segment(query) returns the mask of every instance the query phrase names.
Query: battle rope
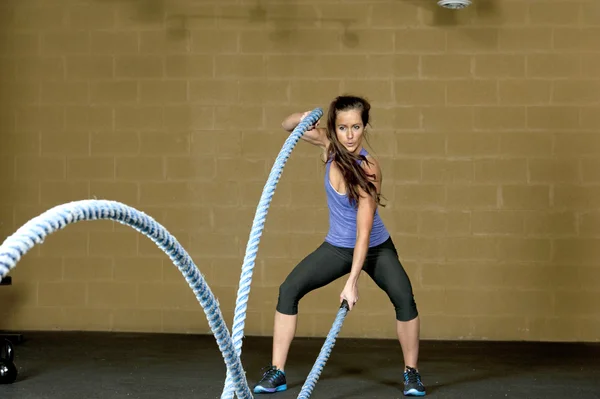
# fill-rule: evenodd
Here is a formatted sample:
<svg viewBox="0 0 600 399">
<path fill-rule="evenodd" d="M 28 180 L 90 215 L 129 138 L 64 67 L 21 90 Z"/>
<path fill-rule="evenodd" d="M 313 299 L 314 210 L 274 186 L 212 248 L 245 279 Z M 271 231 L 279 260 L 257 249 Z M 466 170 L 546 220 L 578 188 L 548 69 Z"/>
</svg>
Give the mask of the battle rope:
<svg viewBox="0 0 600 399">
<path fill-rule="evenodd" d="M 305 399 L 309 398 L 316 384 L 318 379 L 335 343 L 336 338 L 340 331 L 344 320 L 349 310 L 348 302 L 344 300 L 338 312 L 332 327 L 323 345 L 319 355 L 304 384 L 298 397 L 298 399 Z"/>
<path fill-rule="evenodd" d="M 264 189 L 259 203 L 248 243 L 241 274 L 231 337 L 222 316 L 218 302 L 190 256 L 174 237 L 159 223 L 144 213 L 119 202 L 106 200 L 82 200 L 59 205 L 30 220 L 4 241 L 0 247 L 0 282 L 18 262 L 34 245 L 43 243 L 45 237 L 71 224 L 83 221 L 107 219 L 132 227 L 149 238 L 162 250 L 167 254 L 183 275 L 196 296 L 206 315 L 227 367 L 227 376 L 223 396 L 236 394 L 239 399 L 248 399 L 253 397 L 248 385 L 240 358 L 245 317 L 255 259 L 261 234 L 265 223 L 268 208 L 284 166 L 293 148 L 309 126 L 313 125 L 322 115 L 322 110 L 318 108 L 310 113 L 294 130 L 288 138 L 275 162 Z M 338 312 L 336 318 L 318 357 L 298 397 L 308 399 L 328 358 L 348 310 L 347 302 L 344 302 Z"/>
<path fill-rule="evenodd" d="M 284 166 L 288 159 L 293 149 L 307 129 L 318 121 L 324 113 L 319 107 L 311 112 L 296 126 L 283 145 L 272 167 L 258 204 L 246 249 L 246 253 L 242 267 L 234 314 L 232 330 L 232 339 L 237 355 L 241 357 L 242 340 L 246 316 L 246 312 L 256 255 L 269 207 Z M 233 399 L 233 387 L 229 370 L 228 372 L 221 399 Z"/>
<path fill-rule="evenodd" d="M 149 216 L 133 208 L 118 202 L 105 200 L 81 200 L 57 206 L 30 220 L 4 241 L 0 248 L 0 277 L 3 278 L 34 245 L 43 243 L 46 236 L 71 224 L 83 221 L 106 219 L 113 220 L 133 228 L 150 238 L 159 248 L 165 252 L 179 269 L 194 292 L 206 315 L 211 329 L 216 339 L 228 369 L 233 370 L 233 381 L 238 398 L 249 399 L 253 397 L 248 386 L 241 362 L 235 351 L 218 303 L 202 275 L 187 252 L 171 234 L 161 225 Z"/>
</svg>

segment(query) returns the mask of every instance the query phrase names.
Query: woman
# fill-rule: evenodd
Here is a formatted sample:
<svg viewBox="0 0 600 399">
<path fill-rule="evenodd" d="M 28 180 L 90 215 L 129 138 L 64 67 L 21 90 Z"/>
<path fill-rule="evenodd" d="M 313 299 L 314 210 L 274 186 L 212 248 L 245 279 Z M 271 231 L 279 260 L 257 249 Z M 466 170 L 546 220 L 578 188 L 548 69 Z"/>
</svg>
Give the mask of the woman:
<svg viewBox="0 0 600 399">
<path fill-rule="evenodd" d="M 362 269 L 386 292 L 395 309 L 398 335 L 405 361 L 404 384 L 404 394 L 408 396 L 425 396 L 425 391 L 417 368 L 420 323 L 410 281 L 398 258 L 397 252 L 389 234 L 378 213 L 382 176 L 378 162 L 370 156 L 362 146 L 366 126 L 369 122 L 370 104 L 363 98 L 351 96 L 339 96 L 331 103 L 328 113 L 326 130 L 312 125 L 302 137 L 306 141 L 321 148 L 325 169 L 325 187 L 329 210 L 329 230 L 323 243 L 296 266 L 280 287 L 275 317 L 272 362 L 254 389 L 254 393 L 271 393 L 287 390 L 287 384 L 284 370 L 289 348 L 296 331 L 298 307 L 299 300 L 312 290 L 322 287 L 343 276 L 349 275 L 340 296 L 340 302 L 346 300 L 351 311 L 358 301 L 358 280 Z M 290 133 L 310 112 L 292 114 L 283 121 L 282 127 Z"/>
</svg>

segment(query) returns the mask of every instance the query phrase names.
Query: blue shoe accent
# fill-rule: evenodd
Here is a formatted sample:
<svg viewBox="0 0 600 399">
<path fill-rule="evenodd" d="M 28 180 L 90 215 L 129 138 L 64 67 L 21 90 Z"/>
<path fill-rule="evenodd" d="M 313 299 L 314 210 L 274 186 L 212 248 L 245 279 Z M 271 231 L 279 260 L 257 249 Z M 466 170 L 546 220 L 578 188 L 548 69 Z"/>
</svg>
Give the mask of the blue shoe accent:
<svg viewBox="0 0 600 399">
<path fill-rule="evenodd" d="M 261 380 L 257 383 L 253 389 L 254 393 L 272 393 L 279 392 L 287 390 L 287 385 L 285 373 L 274 366 L 271 365 L 264 368 L 264 372 Z"/>
<path fill-rule="evenodd" d="M 257 385 L 254 389 L 254 393 L 272 393 L 279 392 L 287 390 L 287 384 L 283 384 L 275 388 L 266 388 L 259 385 Z"/>
<path fill-rule="evenodd" d="M 426 396 L 426 390 L 424 386 L 421 381 L 420 373 L 415 369 L 411 367 L 407 367 L 404 373 L 404 390 L 403 392 L 405 396 Z"/>
<path fill-rule="evenodd" d="M 404 395 L 407 396 L 425 396 L 427 392 L 423 391 L 417 391 L 419 390 L 412 388 L 414 389 L 409 389 L 408 391 L 404 391 Z"/>
</svg>

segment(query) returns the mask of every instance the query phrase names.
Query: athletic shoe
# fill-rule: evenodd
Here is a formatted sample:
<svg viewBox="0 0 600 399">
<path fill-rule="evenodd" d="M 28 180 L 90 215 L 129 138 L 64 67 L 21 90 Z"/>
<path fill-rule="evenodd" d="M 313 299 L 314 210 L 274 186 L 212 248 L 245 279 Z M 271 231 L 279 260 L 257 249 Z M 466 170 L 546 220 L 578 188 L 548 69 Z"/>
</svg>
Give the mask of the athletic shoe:
<svg viewBox="0 0 600 399">
<path fill-rule="evenodd" d="M 420 373 L 416 369 L 409 367 L 407 367 L 404 373 L 404 396 L 425 396 L 426 392 L 425 388 L 421 381 Z"/>
<path fill-rule="evenodd" d="M 255 385 L 254 389 L 254 393 L 273 393 L 287 390 L 287 385 L 285 373 L 274 366 L 271 365 L 263 369 L 264 371 L 262 379 Z"/>
</svg>

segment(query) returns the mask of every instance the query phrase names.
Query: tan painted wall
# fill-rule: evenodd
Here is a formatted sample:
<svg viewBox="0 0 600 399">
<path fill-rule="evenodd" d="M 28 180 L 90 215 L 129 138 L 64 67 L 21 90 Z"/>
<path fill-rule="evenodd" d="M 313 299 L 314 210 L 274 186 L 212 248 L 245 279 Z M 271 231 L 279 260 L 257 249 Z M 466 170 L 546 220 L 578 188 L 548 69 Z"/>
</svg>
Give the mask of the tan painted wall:
<svg viewBox="0 0 600 399">
<path fill-rule="evenodd" d="M 32 217 L 60 203 L 90 198 L 116 199 L 152 215 L 179 239 L 192 256 L 219 299 L 229 326 L 248 235 L 263 185 L 286 136 L 278 126 L 287 113 L 327 106 L 333 97 L 346 91 L 367 96 L 374 106 L 370 143 L 384 167 L 387 207 L 380 211 L 395 240 L 416 292 L 424 338 L 530 340 L 598 340 L 600 332 L 600 6 L 593 0 L 493 1 L 456 13 L 439 12 L 434 0 L 346 1 L 322 0 L 214 1 L 4 0 L 1 7 L 0 89 L 0 232 L 3 239 Z M 206 318 L 180 273 L 152 242 L 129 227 L 98 221 L 70 226 L 33 249 L 13 270 L 14 286 L 0 288 L 2 329 L 98 330 L 208 333 Z M 300 142 L 289 161 L 272 202 L 255 269 L 246 329 L 247 335 L 270 335 L 279 284 L 295 264 L 321 242 L 327 229 L 327 213 L 318 150 Z M 386 297 L 365 275 L 361 280 L 361 302 L 346 322 L 341 336 L 394 338 L 393 310 Z M 301 305 L 299 336 L 322 336 L 331 328 L 343 280 L 307 296 Z"/>
</svg>

